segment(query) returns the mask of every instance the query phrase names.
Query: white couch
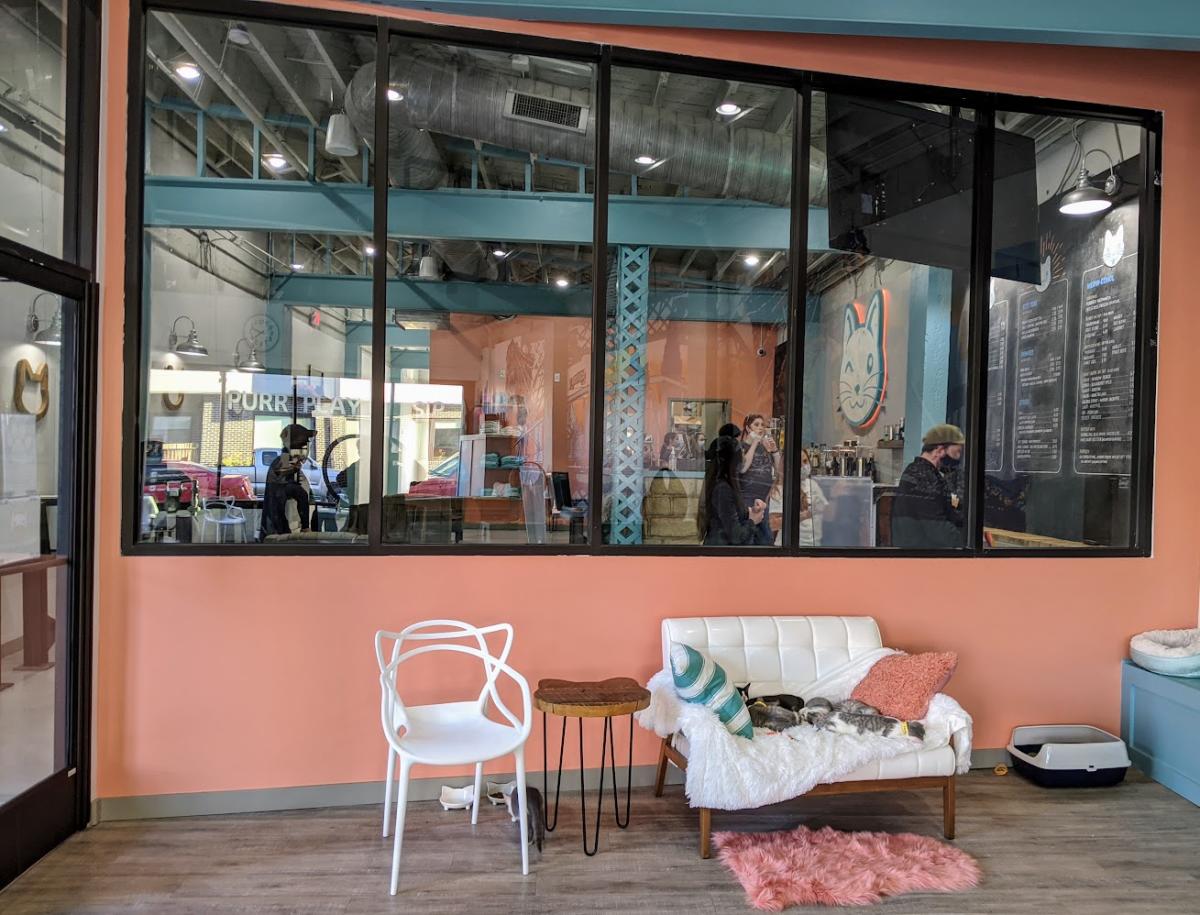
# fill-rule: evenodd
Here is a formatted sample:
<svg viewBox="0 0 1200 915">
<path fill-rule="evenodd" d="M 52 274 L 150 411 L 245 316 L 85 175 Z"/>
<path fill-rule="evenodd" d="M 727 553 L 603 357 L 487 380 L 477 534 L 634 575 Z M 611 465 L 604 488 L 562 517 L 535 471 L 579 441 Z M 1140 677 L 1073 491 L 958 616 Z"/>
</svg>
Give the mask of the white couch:
<svg viewBox="0 0 1200 915">
<path fill-rule="evenodd" d="M 871 617 L 805 616 L 705 617 L 665 619 L 662 624 L 664 669 L 670 670 L 669 652 L 672 641 L 688 645 L 717 661 L 735 685 L 754 684 L 758 694 L 785 693 L 813 699 L 807 688 L 816 680 L 859 656 L 883 646 L 878 626 Z M 954 837 L 956 752 L 952 744 L 911 752 L 862 767 L 832 784 L 819 785 L 808 793 L 812 795 L 939 787 L 943 792 L 944 834 L 949 840 Z M 656 795 L 661 795 L 669 762 L 686 769 L 688 753 L 687 735 L 680 732 L 663 739 L 656 782 Z M 699 808 L 701 857 L 710 855 L 711 809 Z"/>
</svg>

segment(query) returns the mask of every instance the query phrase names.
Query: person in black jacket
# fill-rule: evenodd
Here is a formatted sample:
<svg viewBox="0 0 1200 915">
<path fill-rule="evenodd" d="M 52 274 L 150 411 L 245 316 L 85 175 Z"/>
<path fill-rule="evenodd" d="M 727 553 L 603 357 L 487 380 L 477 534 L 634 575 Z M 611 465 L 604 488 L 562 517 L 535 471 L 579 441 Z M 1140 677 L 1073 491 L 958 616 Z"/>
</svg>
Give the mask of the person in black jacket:
<svg viewBox="0 0 1200 915">
<path fill-rule="evenodd" d="M 892 544 L 897 547 L 918 548 L 954 548 L 964 546 L 963 513 L 961 499 L 945 476 L 960 464 L 965 440 L 963 433 L 956 425 L 942 424 L 931 428 L 922 439 L 922 451 L 902 473 L 892 512 Z"/>
<path fill-rule="evenodd" d="M 743 455 L 737 439 L 729 436 L 720 436 L 715 440 L 712 451 L 713 457 L 707 470 L 699 514 L 700 528 L 703 533 L 705 545 L 770 545 L 770 535 L 764 533 L 761 525 L 766 509 L 765 501 L 757 498 L 749 508 L 744 504 L 738 483 L 737 469 Z"/>
</svg>

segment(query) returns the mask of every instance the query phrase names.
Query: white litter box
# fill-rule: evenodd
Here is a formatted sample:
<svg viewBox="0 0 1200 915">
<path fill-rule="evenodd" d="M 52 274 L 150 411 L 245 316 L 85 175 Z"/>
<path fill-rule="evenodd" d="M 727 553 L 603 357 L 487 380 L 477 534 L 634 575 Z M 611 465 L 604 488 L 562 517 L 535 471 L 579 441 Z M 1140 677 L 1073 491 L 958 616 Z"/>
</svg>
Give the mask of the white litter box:
<svg viewBox="0 0 1200 915">
<path fill-rule="evenodd" d="M 1125 743 L 1118 737 L 1098 728 L 1082 725 L 1019 726 L 1013 730 L 1007 750 L 1017 771 L 1037 784 L 1046 787 L 1098 787 L 1115 785 L 1123 780 L 1130 762 Z"/>
</svg>

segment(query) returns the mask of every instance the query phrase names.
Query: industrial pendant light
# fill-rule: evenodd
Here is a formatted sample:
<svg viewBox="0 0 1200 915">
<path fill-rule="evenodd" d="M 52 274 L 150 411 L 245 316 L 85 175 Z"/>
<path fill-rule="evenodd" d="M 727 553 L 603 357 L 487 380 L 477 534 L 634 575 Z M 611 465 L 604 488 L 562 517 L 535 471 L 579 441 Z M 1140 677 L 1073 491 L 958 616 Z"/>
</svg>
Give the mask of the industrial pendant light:
<svg viewBox="0 0 1200 915">
<path fill-rule="evenodd" d="M 343 111 L 338 111 L 330 116 L 327 128 L 325 142 L 325 151 L 331 155 L 341 157 L 357 157 L 359 153 L 359 141 L 355 130 L 348 115 Z"/>
<path fill-rule="evenodd" d="M 47 296 L 58 298 L 53 293 L 41 292 L 32 300 L 26 324 L 26 336 L 35 343 L 50 346 L 62 346 L 62 331 L 61 302 L 52 317 L 49 326 L 43 328 L 36 312 L 36 304 L 42 297 Z"/>
<path fill-rule="evenodd" d="M 173 323 L 168 340 L 168 347 L 176 354 L 187 357 L 205 357 L 209 355 L 207 348 L 200 343 L 194 322 L 188 315 L 180 315 Z M 186 341 L 181 344 L 176 331 L 176 327 L 180 320 L 187 320 L 191 326 Z"/>
<path fill-rule="evenodd" d="M 39 331 L 36 335 L 34 339 L 36 343 L 49 346 L 61 346 L 63 341 L 62 332 L 62 325 L 61 310 L 56 310 L 51 320 L 50 326 Z"/>
<path fill-rule="evenodd" d="M 234 360 L 235 368 L 240 371 L 250 373 L 265 373 L 268 369 L 259 359 L 255 345 L 245 337 L 240 339 L 235 346 Z M 249 347 L 249 352 L 245 360 L 240 357 L 241 344 L 244 343 Z"/>
<path fill-rule="evenodd" d="M 1075 187 L 1063 194 L 1059 204 L 1059 212 L 1065 215 L 1080 216 L 1096 214 L 1110 209 L 1113 204 L 1113 199 L 1120 187 L 1120 180 L 1115 173 L 1115 164 L 1111 156 L 1103 149 L 1095 148 L 1084 152 L 1077 125 L 1073 131 L 1078 152 L 1080 168 Z M 1110 170 L 1102 189 L 1093 185 L 1090 174 L 1086 167 L 1087 156 L 1097 152 L 1108 159 Z"/>
</svg>

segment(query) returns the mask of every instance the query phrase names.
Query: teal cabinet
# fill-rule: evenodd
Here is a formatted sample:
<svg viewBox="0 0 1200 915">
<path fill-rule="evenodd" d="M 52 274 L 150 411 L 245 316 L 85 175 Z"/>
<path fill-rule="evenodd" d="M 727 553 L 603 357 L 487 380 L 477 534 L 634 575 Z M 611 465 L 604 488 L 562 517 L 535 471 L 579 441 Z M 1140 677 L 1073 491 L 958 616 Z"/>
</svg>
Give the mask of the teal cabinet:
<svg viewBox="0 0 1200 915">
<path fill-rule="evenodd" d="M 1145 774 L 1200 806 L 1200 678 L 1169 677 L 1147 671 L 1127 660 L 1123 662 L 1121 733 L 1133 764 Z"/>
</svg>

